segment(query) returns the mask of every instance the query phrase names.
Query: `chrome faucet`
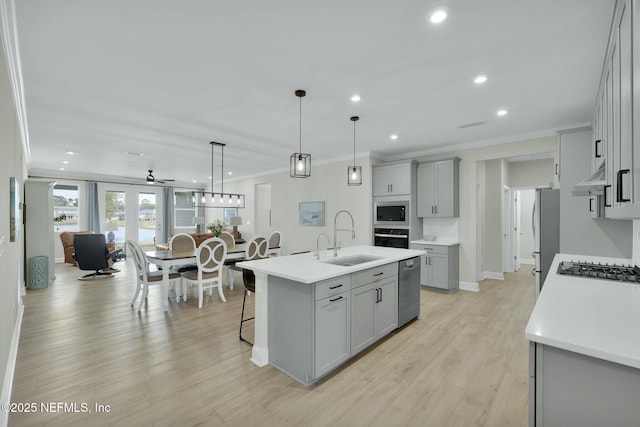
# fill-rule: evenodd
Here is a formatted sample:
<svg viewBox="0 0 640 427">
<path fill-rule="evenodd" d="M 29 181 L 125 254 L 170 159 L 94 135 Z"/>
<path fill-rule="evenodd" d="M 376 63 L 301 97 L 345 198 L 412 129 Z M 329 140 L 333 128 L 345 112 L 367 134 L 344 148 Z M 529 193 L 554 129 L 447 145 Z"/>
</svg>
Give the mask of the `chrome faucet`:
<svg viewBox="0 0 640 427">
<path fill-rule="evenodd" d="M 353 216 L 346 210 L 341 210 L 336 213 L 334 220 L 334 224 L 333 247 L 333 256 L 336 257 L 338 249 L 337 244 L 337 231 L 351 231 L 352 235 L 352 239 L 355 239 L 355 226 Z M 351 229 L 337 229 L 337 222 L 338 216 L 342 213 L 346 213 L 351 219 L 352 224 Z"/>
<path fill-rule="evenodd" d="M 319 241 L 321 236 L 325 236 L 327 241 L 327 245 L 331 244 L 330 243 L 330 239 L 329 236 L 325 233 L 320 233 L 317 237 L 316 246 L 316 250 L 315 257 L 316 255 L 316 260 L 319 260 L 320 258 L 319 245 Z"/>
</svg>

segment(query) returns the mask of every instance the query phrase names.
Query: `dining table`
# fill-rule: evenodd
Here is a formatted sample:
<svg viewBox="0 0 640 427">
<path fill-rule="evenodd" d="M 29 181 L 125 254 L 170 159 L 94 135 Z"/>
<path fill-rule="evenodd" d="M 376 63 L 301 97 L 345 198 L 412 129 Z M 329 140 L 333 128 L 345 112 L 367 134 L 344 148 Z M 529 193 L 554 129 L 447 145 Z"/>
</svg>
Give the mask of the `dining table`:
<svg viewBox="0 0 640 427">
<path fill-rule="evenodd" d="M 197 249 L 191 250 L 157 250 L 144 252 L 146 258 L 149 262 L 158 266 L 162 269 L 162 298 L 164 311 L 168 311 L 169 277 L 170 269 L 174 266 L 193 263 L 197 253 Z M 246 244 L 235 244 L 232 248 L 227 248 L 227 255 L 226 260 L 243 260 L 245 256 L 245 252 Z"/>
</svg>

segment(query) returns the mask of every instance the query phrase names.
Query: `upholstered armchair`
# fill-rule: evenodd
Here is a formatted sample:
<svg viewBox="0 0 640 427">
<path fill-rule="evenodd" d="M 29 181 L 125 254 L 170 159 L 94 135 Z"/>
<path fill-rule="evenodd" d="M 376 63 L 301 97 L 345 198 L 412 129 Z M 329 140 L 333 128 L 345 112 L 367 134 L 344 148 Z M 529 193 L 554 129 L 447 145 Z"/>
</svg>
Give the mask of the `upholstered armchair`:
<svg viewBox="0 0 640 427">
<path fill-rule="evenodd" d="M 92 234 L 95 232 L 86 230 L 88 231 L 81 231 L 75 232 L 69 231 L 65 231 L 60 234 L 60 237 L 63 248 L 64 254 L 64 262 L 70 264 L 77 265 L 76 261 L 72 256 L 74 252 L 74 236 L 77 234 Z"/>
</svg>

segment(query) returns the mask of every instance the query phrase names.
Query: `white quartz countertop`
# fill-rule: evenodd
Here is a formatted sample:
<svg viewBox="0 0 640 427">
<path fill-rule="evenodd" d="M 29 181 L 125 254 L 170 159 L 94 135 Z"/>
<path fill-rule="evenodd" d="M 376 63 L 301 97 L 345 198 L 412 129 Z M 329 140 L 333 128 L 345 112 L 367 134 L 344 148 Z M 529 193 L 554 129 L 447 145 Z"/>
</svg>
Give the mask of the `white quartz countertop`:
<svg viewBox="0 0 640 427">
<path fill-rule="evenodd" d="M 525 335 L 528 340 L 636 368 L 640 368 L 640 284 L 578 277 L 556 274 L 560 261 L 584 261 L 626 265 L 633 264 L 631 260 L 627 259 L 558 254 L 555 257 L 527 325 Z"/>
<path fill-rule="evenodd" d="M 421 240 L 414 240 L 409 243 L 414 244 L 422 244 L 431 245 L 450 246 L 459 245 L 460 243 L 461 242 L 451 239 L 441 238 L 437 238 L 437 239 L 433 241 Z"/>
<path fill-rule="evenodd" d="M 381 257 L 380 259 L 351 266 L 334 265 L 323 262 L 328 260 L 335 259 L 331 250 L 320 251 L 320 261 L 317 260 L 314 252 L 295 255 L 272 257 L 264 259 L 251 261 L 245 261 L 235 264 L 240 267 L 252 270 L 256 273 L 268 274 L 304 283 L 312 283 L 379 266 L 426 254 L 426 251 L 372 246 L 355 246 L 339 249 L 337 259 L 353 255 L 365 255 Z"/>
</svg>

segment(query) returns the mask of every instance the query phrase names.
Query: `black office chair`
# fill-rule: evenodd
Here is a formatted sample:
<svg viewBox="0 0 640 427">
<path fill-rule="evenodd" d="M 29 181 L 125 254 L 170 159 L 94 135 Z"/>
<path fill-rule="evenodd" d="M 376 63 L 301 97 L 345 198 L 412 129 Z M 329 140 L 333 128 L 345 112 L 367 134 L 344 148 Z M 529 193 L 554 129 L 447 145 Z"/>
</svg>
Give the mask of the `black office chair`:
<svg viewBox="0 0 640 427">
<path fill-rule="evenodd" d="M 98 278 L 106 278 L 113 277 L 112 272 L 102 271 L 109 268 L 108 259 L 113 258 L 113 254 L 110 254 L 107 248 L 105 235 L 101 234 L 76 234 L 74 237 L 74 252 L 73 256 L 76 260 L 80 270 L 92 270 L 93 272 L 80 277 L 79 280 L 92 280 Z"/>
</svg>

